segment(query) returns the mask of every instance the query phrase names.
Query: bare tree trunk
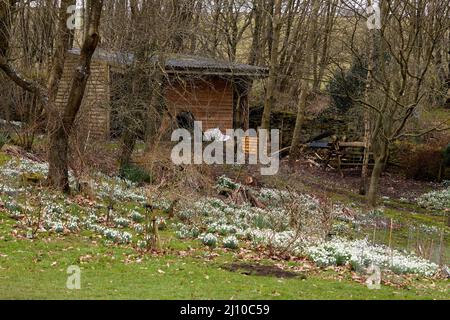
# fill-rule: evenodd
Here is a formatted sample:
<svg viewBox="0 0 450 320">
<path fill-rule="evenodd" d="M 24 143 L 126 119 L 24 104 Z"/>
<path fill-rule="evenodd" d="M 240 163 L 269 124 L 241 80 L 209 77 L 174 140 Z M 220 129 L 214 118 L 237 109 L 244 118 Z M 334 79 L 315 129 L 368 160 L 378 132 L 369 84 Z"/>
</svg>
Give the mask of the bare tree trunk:
<svg viewBox="0 0 450 320">
<path fill-rule="evenodd" d="M 301 91 L 299 99 L 297 114 L 296 121 L 291 147 L 290 155 L 291 159 L 295 159 L 299 157 L 301 150 L 301 144 L 302 130 L 304 122 L 305 117 L 305 113 L 307 106 L 308 101 L 308 96 L 310 91 L 308 82 L 305 79 L 302 83 Z"/>
<path fill-rule="evenodd" d="M 122 143 L 121 152 L 119 160 L 119 164 L 121 172 L 123 172 L 130 164 L 132 156 L 136 143 L 137 138 L 135 133 L 134 130 L 127 129 L 126 128 L 122 139 Z"/>
<path fill-rule="evenodd" d="M 70 192 L 68 177 L 68 143 L 75 119 L 80 108 L 90 73 L 90 68 L 92 57 L 96 49 L 100 39 L 99 30 L 100 19 L 103 5 L 103 0 L 91 0 L 87 1 L 86 8 L 88 12 L 88 16 L 86 28 L 88 31 L 85 36 L 78 63 L 73 75 L 73 80 L 70 91 L 67 104 L 62 115 L 62 119 L 58 119 L 50 133 L 49 166 L 48 181 L 49 185 L 64 192 Z"/>
<path fill-rule="evenodd" d="M 253 0 L 253 13 L 252 11 L 254 21 L 254 25 L 252 39 L 252 45 L 250 50 L 250 54 L 247 62 L 251 65 L 258 65 L 260 61 L 261 53 L 261 42 L 262 20 L 263 18 L 262 5 L 259 0 Z"/>
<path fill-rule="evenodd" d="M 334 26 L 337 7 L 337 3 L 333 0 L 327 0 L 327 6 L 326 15 L 323 22 L 324 26 L 323 36 L 323 40 L 320 63 L 318 67 L 317 76 L 314 83 L 312 90 L 315 93 L 320 91 L 325 72 L 329 62 L 331 39 Z"/>
<path fill-rule="evenodd" d="M 175 27 L 172 32 L 171 45 L 173 52 L 178 52 L 182 51 L 185 46 L 185 40 L 187 40 L 189 24 L 192 21 L 194 13 L 194 7 L 195 3 L 191 0 L 179 0 L 175 1 L 171 1 L 172 13 L 177 22 L 174 26 Z"/>
<path fill-rule="evenodd" d="M 132 80 L 131 81 L 131 91 L 132 95 L 129 100 L 132 100 L 130 111 L 126 112 L 123 119 L 124 130 L 121 141 L 121 149 L 119 157 L 119 165 L 121 174 L 128 168 L 131 163 L 132 157 L 136 144 L 138 138 L 137 133 L 139 129 L 136 123 L 141 116 L 137 110 L 138 109 L 135 105 L 137 104 L 136 99 L 139 98 L 142 93 L 141 87 L 142 83 L 146 81 L 146 75 L 143 65 L 148 53 L 147 42 L 142 42 L 135 50 L 136 61 L 130 71 Z M 132 25 L 135 31 L 139 34 L 144 34 L 148 33 L 147 24 L 144 24 L 143 17 L 144 11 L 147 10 L 147 5 L 139 8 L 137 0 L 135 0 L 130 2 L 130 6 Z M 135 39 L 131 34 L 130 36 L 129 43 L 134 45 Z"/>
<path fill-rule="evenodd" d="M 137 140 L 138 139 L 137 132 L 139 132 L 139 127 L 136 123 L 141 116 L 138 109 L 133 104 L 137 104 L 135 100 L 133 100 L 131 110 L 125 114 L 123 119 L 124 131 L 121 142 L 122 144 L 119 159 L 120 168 L 121 174 L 129 167 Z M 142 91 L 141 86 L 144 81 L 145 83 L 145 73 L 140 64 L 142 57 L 145 56 L 145 51 L 141 51 L 136 54 L 138 58 L 138 63 L 131 72 L 132 78 L 132 85 L 131 89 L 132 95 L 131 99 L 139 97 L 142 95 Z"/>
<path fill-rule="evenodd" d="M 58 85 L 63 73 L 64 63 L 67 51 L 70 49 L 71 43 L 70 44 L 71 32 L 67 28 L 67 21 L 70 16 L 67 12 L 67 8 L 71 5 L 73 5 L 77 2 L 74 0 L 62 0 L 58 15 L 58 23 L 56 39 L 56 46 L 54 54 L 52 63 L 52 67 L 48 81 L 47 87 L 49 94 L 49 100 L 53 103 L 56 97 Z"/>
<path fill-rule="evenodd" d="M 367 108 L 364 112 L 364 153 L 363 164 L 361 174 L 360 186 L 359 195 L 367 195 L 367 182 L 369 173 L 370 151 L 370 132 L 371 134 L 370 127 L 371 129 L 370 122 L 370 114 Z"/>
<path fill-rule="evenodd" d="M 372 173 L 368 195 L 368 205 L 372 208 L 376 208 L 379 190 L 379 182 L 385 166 L 386 160 L 388 156 L 388 146 L 386 142 L 382 140 L 380 147 L 379 153 L 375 157 L 375 165 Z"/>
<path fill-rule="evenodd" d="M 198 1 L 195 7 L 195 16 L 193 20 L 193 26 L 194 30 L 198 30 L 200 27 L 200 21 L 202 13 L 203 5 L 202 1 Z M 193 30 L 191 30 L 190 33 L 190 53 L 194 55 L 197 49 L 197 35 L 195 34 Z"/>
<path fill-rule="evenodd" d="M 148 103 L 148 107 L 145 114 L 144 134 L 145 150 L 147 152 L 151 150 L 154 140 L 159 128 L 159 123 L 162 118 L 161 101 L 163 94 L 164 87 L 163 83 L 164 81 L 163 74 L 161 71 L 165 64 L 164 58 L 159 59 L 161 65 L 156 66 L 152 76 L 152 84 L 150 100 Z"/>
<path fill-rule="evenodd" d="M 272 19 L 273 31 L 273 35 L 271 41 L 271 54 L 270 71 L 268 83 L 267 88 L 266 98 L 264 110 L 262 118 L 262 122 L 261 129 L 270 129 L 271 116 L 273 107 L 275 103 L 275 93 L 277 78 L 277 72 L 279 43 L 281 27 L 281 21 L 282 5 L 281 0 L 274 0 L 274 13 Z"/>
<path fill-rule="evenodd" d="M 381 159 L 376 159 L 374 168 L 372 174 L 368 196 L 368 203 L 371 208 L 375 208 L 377 205 L 378 193 L 379 183 L 383 170 L 384 165 L 384 161 Z"/>
<path fill-rule="evenodd" d="M 317 66 L 311 66 L 313 57 L 313 51 L 315 39 L 318 26 L 318 17 L 321 3 L 319 1 L 315 1 L 313 5 L 313 10 L 311 14 L 311 21 L 308 38 L 306 46 L 306 58 L 304 67 L 303 78 L 301 82 L 301 90 L 297 110 L 297 117 L 291 147 L 290 154 L 291 160 L 299 157 L 301 150 L 301 140 L 302 134 L 301 134 L 308 102 L 308 97 L 311 90 L 308 77 L 311 75 L 311 71 L 316 69 Z"/>
<path fill-rule="evenodd" d="M 365 145 L 362 170 L 361 172 L 360 189 L 359 191 L 360 195 L 367 195 L 367 182 L 369 174 L 370 149 L 371 145 L 371 124 L 370 113 L 369 109 L 364 107 L 364 147 Z M 375 54 L 377 45 L 377 40 L 378 38 L 375 34 L 375 29 L 369 32 L 368 62 L 368 68 L 366 84 L 365 91 L 365 100 L 368 101 L 370 94 L 373 88 L 373 77 L 374 67 L 376 64 L 374 60 L 377 58 Z"/>
</svg>

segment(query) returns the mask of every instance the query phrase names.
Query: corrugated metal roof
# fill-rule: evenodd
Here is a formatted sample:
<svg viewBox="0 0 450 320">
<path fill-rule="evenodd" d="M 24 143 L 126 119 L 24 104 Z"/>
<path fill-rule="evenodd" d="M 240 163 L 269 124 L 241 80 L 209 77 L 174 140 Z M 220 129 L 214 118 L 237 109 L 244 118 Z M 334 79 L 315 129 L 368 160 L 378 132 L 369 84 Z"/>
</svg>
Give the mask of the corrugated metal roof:
<svg viewBox="0 0 450 320">
<path fill-rule="evenodd" d="M 195 72 L 205 74 L 232 75 L 239 76 L 241 75 L 259 77 L 263 77 L 267 76 L 269 72 L 268 68 L 230 62 L 207 57 L 179 54 L 170 54 L 165 59 L 165 67 L 166 71 L 176 73 L 181 72 L 190 73 Z M 105 61 L 112 64 L 129 65 L 133 63 L 134 59 L 134 55 L 129 53 L 114 52 L 101 49 L 97 49 L 93 57 L 94 60 L 98 60 Z M 76 55 L 80 55 L 80 49 L 73 49 L 68 51 Z M 153 56 L 150 61 L 157 62 L 158 58 L 157 56 Z"/>
</svg>

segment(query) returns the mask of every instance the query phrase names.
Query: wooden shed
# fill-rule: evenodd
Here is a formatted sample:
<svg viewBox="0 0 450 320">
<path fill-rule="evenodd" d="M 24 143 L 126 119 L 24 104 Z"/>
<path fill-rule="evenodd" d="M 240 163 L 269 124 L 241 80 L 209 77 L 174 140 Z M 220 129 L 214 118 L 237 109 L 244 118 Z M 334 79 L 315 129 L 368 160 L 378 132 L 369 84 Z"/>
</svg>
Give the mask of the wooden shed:
<svg viewBox="0 0 450 320">
<path fill-rule="evenodd" d="M 165 58 L 166 84 L 163 91 L 164 102 L 172 115 L 189 112 L 195 120 L 203 122 L 203 130 L 218 128 L 222 130 L 241 128 L 247 130 L 249 126 L 249 111 L 248 96 L 254 80 L 266 77 L 270 71 L 266 68 L 229 62 L 204 57 L 185 55 L 172 55 Z M 86 91 L 76 124 L 79 131 L 85 132 L 90 139 L 99 140 L 109 140 L 111 136 L 111 101 L 114 94 L 114 75 L 133 63 L 133 55 L 125 53 L 112 53 L 98 48 L 92 59 L 91 72 Z M 80 49 L 72 49 L 68 53 L 61 82 L 58 90 L 57 101 L 57 106 L 63 108 L 67 101 L 73 71 L 80 53 Z"/>
</svg>

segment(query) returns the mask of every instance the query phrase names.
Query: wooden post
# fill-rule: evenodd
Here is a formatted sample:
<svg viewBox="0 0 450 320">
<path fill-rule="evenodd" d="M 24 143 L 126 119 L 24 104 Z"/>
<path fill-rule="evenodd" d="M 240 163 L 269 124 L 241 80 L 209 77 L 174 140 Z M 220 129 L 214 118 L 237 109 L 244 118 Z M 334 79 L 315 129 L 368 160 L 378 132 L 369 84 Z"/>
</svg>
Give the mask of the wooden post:
<svg viewBox="0 0 450 320">
<path fill-rule="evenodd" d="M 392 251 L 392 242 L 393 226 L 393 218 L 391 218 L 390 226 L 389 241 L 389 247 Z"/>
<path fill-rule="evenodd" d="M 445 260 L 444 239 L 444 228 L 442 228 L 440 240 L 439 259 L 439 265 L 442 266 L 445 264 Z"/>
<path fill-rule="evenodd" d="M 377 227 L 377 223 L 376 220 L 374 224 L 373 239 L 373 243 L 375 246 L 376 242 L 376 235 Z"/>
<path fill-rule="evenodd" d="M 160 251 L 161 248 L 160 245 L 159 230 L 157 220 L 157 218 L 155 214 L 152 219 L 153 230 L 152 241 L 152 249 L 156 251 Z"/>
</svg>

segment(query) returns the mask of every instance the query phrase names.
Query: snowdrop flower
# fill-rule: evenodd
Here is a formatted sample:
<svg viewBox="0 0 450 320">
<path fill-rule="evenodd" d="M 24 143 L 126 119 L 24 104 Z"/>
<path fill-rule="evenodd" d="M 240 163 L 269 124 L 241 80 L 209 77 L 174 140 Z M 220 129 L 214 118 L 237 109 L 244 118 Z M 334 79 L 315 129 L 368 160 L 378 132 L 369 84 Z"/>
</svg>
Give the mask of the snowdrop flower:
<svg viewBox="0 0 450 320">
<path fill-rule="evenodd" d="M 445 211 L 450 212 L 450 187 L 443 190 L 438 191 L 434 191 L 423 195 L 417 199 L 417 204 L 427 209 L 439 211 L 445 214 Z"/>
<path fill-rule="evenodd" d="M 422 258 L 413 255 L 400 252 L 396 250 L 391 250 L 385 246 L 371 244 L 366 240 L 348 240 L 341 238 L 336 238 L 332 240 L 318 245 L 311 245 L 305 249 L 306 254 L 316 263 L 323 266 L 336 265 L 344 265 L 349 264 L 356 268 L 363 268 L 373 264 L 385 269 L 391 270 L 396 273 L 403 274 L 417 274 L 427 276 L 433 276 L 438 272 L 439 268 L 436 264 Z"/>
<path fill-rule="evenodd" d="M 201 238 L 203 244 L 209 247 L 213 248 L 217 246 L 217 244 L 218 240 L 216 236 L 210 233 L 209 233 L 205 235 Z"/>
<path fill-rule="evenodd" d="M 229 249 L 233 249 L 233 250 L 238 248 L 239 246 L 239 240 L 234 236 L 228 236 L 230 237 L 226 237 L 223 241 L 223 245 L 224 247 Z"/>
<path fill-rule="evenodd" d="M 122 218 L 114 218 L 113 221 L 115 223 L 116 227 L 126 228 L 127 227 L 130 225 L 130 221 L 128 219 Z"/>
</svg>

